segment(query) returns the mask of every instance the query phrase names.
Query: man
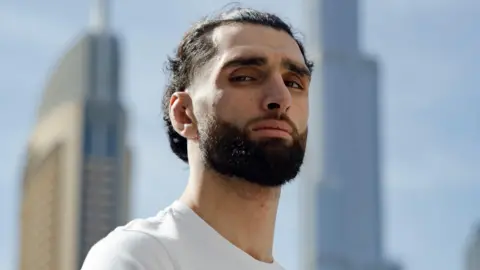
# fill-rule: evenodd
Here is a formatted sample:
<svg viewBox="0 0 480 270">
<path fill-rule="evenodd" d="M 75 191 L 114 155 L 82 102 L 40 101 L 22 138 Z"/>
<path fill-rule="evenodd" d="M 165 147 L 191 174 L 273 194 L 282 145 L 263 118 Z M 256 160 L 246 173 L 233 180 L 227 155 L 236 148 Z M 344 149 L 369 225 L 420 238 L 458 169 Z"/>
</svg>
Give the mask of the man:
<svg viewBox="0 0 480 270">
<path fill-rule="evenodd" d="M 296 177 L 303 162 L 307 136 L 308 96 L 312 65 L 306 58 L 302 44 L 293 36 L 291 28 L 275 15 L 250 9 L 236 8 L 212 18 L 203 20 L 194 26 L 183 38 L 174 57 L 169 59 L 170 80 L 164 96 L 164 116 L 171 148 L 178 157 L 189 164 L 190 171 L 189 182 L 182 196 L 171 205 L 152 218 L 135 220 L 113 231 L 91 249 L 83 265 L 83 270 L 238 270 L 243 269 L 274 270 L 283 269 L 273 257 L 272 252 L 276 214 L 282 185 Z"/>
</svg>

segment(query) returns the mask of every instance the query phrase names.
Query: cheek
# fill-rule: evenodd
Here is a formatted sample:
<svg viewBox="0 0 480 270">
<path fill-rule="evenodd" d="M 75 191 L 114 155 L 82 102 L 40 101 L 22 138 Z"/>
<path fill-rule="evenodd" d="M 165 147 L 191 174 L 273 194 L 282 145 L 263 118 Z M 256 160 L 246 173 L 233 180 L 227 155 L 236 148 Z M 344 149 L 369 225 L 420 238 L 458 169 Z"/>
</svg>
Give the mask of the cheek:
<svg viewBox="0 0 480 270">
<path fill-rule="evenodd" d="M 296 123 L 299 132 L 302 132 L 306 130 L 308 124 L 309 112 L 309 107 L 308 98 L 301 98 L 299 99 L 294 101 L 291 108 L 289 116 L 290 116 L 292 120 Z"/>
<path fill-rule="evenodd" d="M 246 93 L 239 93 L 235 91 L 227 92 L 229 91 L 223 91 L 223 94 L 218 96 L 213 104 L 216 116 L 220 119 L 240 126 L 251 118 L 250 115 L 252 115 L 256 112 L 255 107 L 254 97 L 252 97 Z"/>
<path fill-rule="evenodd" d="M 195 93 L 193 100 L 193 110 L 196 121 L 197 128 L 200 130 L 204 130 L 208 125 L 212 118 L 212 117 L 216 115 L 215 108 L 214 104 L 215 104 L 217 97 L 217 93 L 212 91 L 200 91 Z"/>
</svg>

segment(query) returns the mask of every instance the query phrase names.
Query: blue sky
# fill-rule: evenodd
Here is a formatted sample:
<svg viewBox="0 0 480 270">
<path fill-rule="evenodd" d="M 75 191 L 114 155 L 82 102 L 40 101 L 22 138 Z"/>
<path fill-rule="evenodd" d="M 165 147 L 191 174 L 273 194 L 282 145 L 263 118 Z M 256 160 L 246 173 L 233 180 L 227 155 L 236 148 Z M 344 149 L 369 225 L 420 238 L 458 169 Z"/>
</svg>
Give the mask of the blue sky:
<svg viewBox="0 0 480 270">
<path fill-rule="evenodd" d="M 472 0 L 369 0 L 362 2 L 361 41 L 363 51 L 379 56 L 381 63 L 382 137 L 386 252 L 394 259 L 399 259 L 409 270 L 459 270 L 463 268 L 463 255 L 466 238 L 475 221 L 480 219 L 480 169 L 478 165 L 480 158 L 480 108 L 477 104 L 480 99 L 480 76 L 475 76 L 480 68 L 480 36 L 476 26 L 480 25 L 480 2 Z M 0 269 L 14 270 L 18 254 L 17 232 L 21 169 L 24 161 L 25 143 L 35 122 L 35 113 L 47 76 L 58 58 L 87 25 L 89 4 L 85 1 L 71 1 L 70 6 L 59 0 L 41 1 L 0 0 L 0 74 L 3 74 L 0 92 L 0 208 L 3 218 L 0 227 Z M 178 197 L 186 183 L 187 168 L 170 153 L 163 130 L 160 114 L 160 103 L 164 81 L 162 70 L 167 53 L 171 53 L 174 47 L 190 24 L 203 15 L 228 3 L 220 0 L 198 1 L 180 0 L 168 3 L 148 0 L 137 6 L 133 1 L 115 1 L 113 20 L 115 27 L 124 37 L 124 99 L 130 114 L 130 140 L 135 154 L 133 197 L 133 217 L 144 217 L 152 215 Z M 294 249 L 298 242 L 300 226 L 297 220 L 299 188 L 297 182 L 285 188 L 279 212 L 275 253 L 288 269 L 296 269 L 301 255 Z M 298 2 L 281 0 L 243 1 L 246 5 L 276 12 L 301 30 L 305 29 L 301 6 Z"/>
</svg>

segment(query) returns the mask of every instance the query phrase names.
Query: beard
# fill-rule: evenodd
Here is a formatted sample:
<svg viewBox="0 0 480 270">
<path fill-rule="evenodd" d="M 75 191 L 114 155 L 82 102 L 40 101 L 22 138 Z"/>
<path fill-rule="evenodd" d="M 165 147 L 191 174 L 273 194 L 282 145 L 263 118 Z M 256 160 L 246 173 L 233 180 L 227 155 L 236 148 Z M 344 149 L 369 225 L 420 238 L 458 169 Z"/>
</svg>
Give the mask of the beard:
<svg viewBox="0 0 480 270">
<path fill-rule="evenodd" d="M 209 119 L 202 129 L 199 130 L 199 144 L 203 160 L 206 166 L 220 174 L 230 178 L 237 178 L 266 187 L 276 187 L 281 186 L 289 182 L 297 176 L 303 163 L 308 131 L 300 134 L 294 129 L 292 136 L 293 140 L 288 140 L 281 138 L 265 138 L 254 140 L 249 137 L 247 130 L 242 130 L 231 124 L 220 120 Z M 289 122 L 293 128 L 294 126 L 286 116 L 257 119 L 251 122 L 270 119 L 281 120 Z"/>
</svg>

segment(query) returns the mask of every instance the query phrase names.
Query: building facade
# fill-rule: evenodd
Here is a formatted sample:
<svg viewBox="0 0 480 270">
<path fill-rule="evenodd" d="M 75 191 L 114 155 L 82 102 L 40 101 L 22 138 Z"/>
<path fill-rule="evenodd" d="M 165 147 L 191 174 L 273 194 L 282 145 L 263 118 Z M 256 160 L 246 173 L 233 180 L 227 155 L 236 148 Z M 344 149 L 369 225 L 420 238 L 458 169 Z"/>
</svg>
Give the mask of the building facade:
<svg viewBox="0 0 480 270">
<path fill-rule="evenodd" d="M 311 117 L 309 125 L 309 146 L 307 150 L 305 167 L 302 177 L 302 193 L 304 213 L 301 219 L 305 222 L 301 246 L 304 265 L 300 268 L 307 270 L 366 270 L 395 269 L 399 267 L 385 261 L 383 252 L 382 225 L 382 193 L 380 159 L 378 66 L 375 59 L 362 53 L 359 44 L 359 4 L 357 0 L 340 1 L 336 0 L 305 0 L 308 22 L 307 43 L 316 67 L 311 85 L 310 98 Z"/>
<path fill-rule="evenodd" d="M 468 240 L 469 240 L 467 245 L 466 254 L 466 261 L 465 270 L 480 270 L 480 223 L 479 223 L 474 230 Z"/>
<path fill-rule="evenodd" d="M 54 68 L 45 89 L 36 124 L 28 142 L 27 159 L 23 180 L 23 196 L 21 210 L 21 232 L 20 269 L 70 270 L 79 269 L 90 247 L 117 226 L 128 222 L 131 157 L 126 137 L 127 124 L 125 111 L 120 99 L 121 81 L 120 43 L 117 37 L 106 29 L 104 19 L 102 27 L 92 28 L 78 39 Z M 106 14 L 106 4 L 103 0 L 94 11 L 98 14 Z"/>
</svg>

